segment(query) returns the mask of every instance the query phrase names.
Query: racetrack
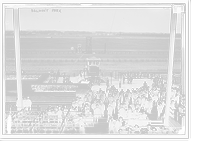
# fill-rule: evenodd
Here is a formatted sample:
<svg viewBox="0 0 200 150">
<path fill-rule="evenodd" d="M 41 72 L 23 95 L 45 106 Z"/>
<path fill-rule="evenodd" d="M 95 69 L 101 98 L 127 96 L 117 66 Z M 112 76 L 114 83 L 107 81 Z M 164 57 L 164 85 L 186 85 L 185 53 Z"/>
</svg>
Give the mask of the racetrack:
<svg viewBox="0 0 200 150">
<path fill-rule="evenodd" d="M 168 64 L 168 53 L 169 37 L 158 37 L 147 35 L 149 36 L 119 37 L 93 37 L 91 44 L 92 48 L 92 52 L 95 52 L 95 57 L 100 58 L 101 60 L 101 70 L 108 71 L 157 71 L 162 70 L 166 71 Z M 46 37 L 25 37 L 23 36 L 20 43 L 21 49 L 22 69 L 30 73 L 39 72 L 47 72 L 51 70 L 59 70 L 70 73 L 71 72 L 76 72 L 83 69 L 86 64 L 86 58 L 92 57 L 92 54 L 86 54 L 86 37 Z M 15 71 L 15 61 L 14 42 L 14 38 L 8 37 L 4 40 L 6 41 L 5 45 L 6 49 L 5 53 L 6 61 L 6 71 L 11 72 Z M 175 43 L 174 70 L 180 71 L 181 50 L 181 39 L 177 38 Z M 81 44 L 81 53 L 76 53 L 76 48 L 78 44 Z M 71 46 L 75 48 L 73 52 L 71 49 Z"/>
</svg>

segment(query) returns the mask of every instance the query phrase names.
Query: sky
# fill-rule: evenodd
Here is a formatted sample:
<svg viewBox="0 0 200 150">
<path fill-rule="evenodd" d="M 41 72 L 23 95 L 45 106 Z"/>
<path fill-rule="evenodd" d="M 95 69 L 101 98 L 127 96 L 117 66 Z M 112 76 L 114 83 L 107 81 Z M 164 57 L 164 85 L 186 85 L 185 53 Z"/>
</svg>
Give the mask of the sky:
<svg viewBox="0 0 200 150">
<path fill-rule="evenodd" d="M 20 10 L 20 30 L 47 30 L 70 31 L 89 31 L 93 32 L 97 31 L 110 32 L 124 32 L 147 33 L 169 33 L 170 29 L 170 9 L 160 9 L 162 8 L 157 9 L 121 8 L 89 8 L 60 8 L 57 13 L 52 8 L 44 9 L 26 9 L 24 8 Z M 13 30 L 13 13 L 12 9 L 6 9 L 5 18 L 5 30 Z M 177 32 L 180 32 L 180 19 L 179 17 L 178 22 Z M 43 12 L 37 12 L 42 11 Z"/>
</svg>

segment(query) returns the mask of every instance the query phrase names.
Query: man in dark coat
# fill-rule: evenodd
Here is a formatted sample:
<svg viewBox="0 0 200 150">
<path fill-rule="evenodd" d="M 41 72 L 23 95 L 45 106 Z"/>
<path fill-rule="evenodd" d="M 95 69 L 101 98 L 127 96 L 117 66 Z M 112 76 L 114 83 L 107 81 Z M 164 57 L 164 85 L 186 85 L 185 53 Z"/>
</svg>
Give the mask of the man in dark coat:
<svg viewBox="0 0 200 150">
<path fill-rule="evenodd" d="M 116 121 L 113 116 L 110 116 L 108 126 L 108 132 L 110 135 L 111 131 L 114 133 L 115 133 L 115 125 Z"/>
<path fill-rule="evenodd" d="M 83 105 L 83 101 L 81 97 L 79 97 L 78 103 L 78 107 L 80 111 L 82 111 Z"/>
<path fill-rule="evenodd" d="M 118 118 L 121 117 L 124 119 L 125 117 L 126 119 L 126 111 L 124 107 L 122 106 L 123 107 L 119 108 L 118 113 Z"/>
<path fill-rule="evenodd" d="M 103 102 L 101 105 L 101 113 L 104 118 L 104 112 L 106 108 L 105 104 Z"/>
<path fill-rule="evenodd" d="M 147 110 L 148 114 L 149 112 L 150 114 L 153 107 L 153 100 L 150 98 L 148 102 L 148 106 Z"/>
<path fill-rule="evenodd" d="M 124 97 L 124 93 L 123 88 L 120 92 L 119 97 L 120 95 L 120 102 L 123 103 Z"/>
<path fill-rule="evenodd" d="M 113 97 L 110 93 L 108 96 L 108 102 L 111 103 L 113 102 Z"/>
<path fill-rule="evenodd" d="M 120 104 L 120 100 L 118 98 L 116 101 L 117 110 L 119 110 Z"/>
<path fill-rule="evenodd" d="M 162 106 L 160 102 L 157 106 L 157 120 L 160 119 L 160 115 L 162 112 Z"/>
<path fill-rule="evenodd" d="M 79 123 L 79 129 L 80 133 L 85 134 L 85 122 L 83 120 L 82 116 L 81 116 L 78 123 Z"/>
<path fill-rule="evenodd" d="M 113 112 L 115 115 L 116 104 L 116 100 L 114 100 L 112 102 Z"/>
<path fill-rule="evenodd" d="M 101 115 L 101 110 L 98 105 L 97 106 L 94 110 L 94 121 L 97 122 L 98 122 L 98 120 Z"/>
<path fill-rule="evenodd" d="M 58 107 L 58 111 L 56 113 L 58 116 L 58 124 L 60 125 L 62 122 L 62 114 L 61 107 Z"/>
<path fill-rule="evenodd" d="M 103 98 L 103 102 L 105 102 L 106 96 L 105 92 L 104 91 L 102 92 Z"/>
<path fill-rule="evenodd" d="M 125 93 L 128 97 L 129 100 L 131 97 L 131 93 L 128 88 Z"/>
<path fill-rule="evenodd" d="M 113 108 L 111 104 L 108 104 L 107 111 L 107 117 L 108 115 L 107 122 L 108 122 L 110 117 L 111 117 L 113 112 Z"/>
<path fill-rule="evenodd" d="M 145 104 L 146 98 L 144 95 L 142 95 L 141 100 L 141 108 L 145 109 L 143 108 L 145 108 Z"/>
</svg>

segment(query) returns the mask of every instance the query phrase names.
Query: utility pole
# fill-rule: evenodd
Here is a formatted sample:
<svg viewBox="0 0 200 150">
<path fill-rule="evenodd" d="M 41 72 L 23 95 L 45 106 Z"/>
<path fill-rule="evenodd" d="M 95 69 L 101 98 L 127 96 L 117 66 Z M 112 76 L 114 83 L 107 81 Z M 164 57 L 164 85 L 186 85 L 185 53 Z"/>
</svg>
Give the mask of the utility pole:
<svg viewBox="0 0 200 150">
<path fill-rule="evenodd" d="M 167 88 L 166 103 L 165 112 L 164 125 L 168 126 L 169 124 L 170 102 L 171 97 L 172 81 L 173 66 L 174 58 L 174 47 L 175 43 L 176 27 L 176 15 L 177 14 L 173 13 L 173 9 L 172 8 L 171 17 L 171 23 L 170 34 L 169 49 L 169 53 L 168 66 L 167 83 Z"/>
<path fill-rule="evenodd" d="M 23 108 L 22 91 L 22 86 L 21 69 L 21 64 L 20 47 L 20 40 L 19 23 L 19 12 L 17 7 L 13 8 L 14 12 L 13 10 L 14 15 L 13 13 L 14 19 L 14 30 L 15 46 L 15 55 L 16 67 L 16 71 L 17 87 L 17 97 L 19 101 L 20 107 L 21 108 Z"/>
</svg>

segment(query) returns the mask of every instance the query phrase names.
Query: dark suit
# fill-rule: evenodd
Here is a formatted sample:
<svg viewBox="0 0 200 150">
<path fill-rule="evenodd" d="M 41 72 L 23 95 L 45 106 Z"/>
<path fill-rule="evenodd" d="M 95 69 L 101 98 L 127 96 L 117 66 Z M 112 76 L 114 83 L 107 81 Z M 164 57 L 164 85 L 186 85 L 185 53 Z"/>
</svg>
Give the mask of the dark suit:
<svg viewBox="0 0 200 150">
<path fill-rule="evenodd" d="M 113 107 L 110 105 L 108 105 L 107 110 L 107 116 L 108 114 L 107 123 L 110 117 L 111 116 L 112 116 L 113 111 Z"/>
<path fill-rule="evenodd" d="M 94 109 L 94 121 L 98 122 L 98 120 L 101 115 L 101 109 L 98 107 Z"/>
</svg>

